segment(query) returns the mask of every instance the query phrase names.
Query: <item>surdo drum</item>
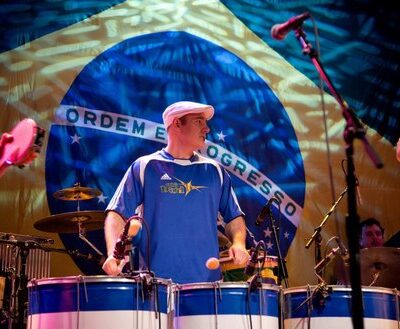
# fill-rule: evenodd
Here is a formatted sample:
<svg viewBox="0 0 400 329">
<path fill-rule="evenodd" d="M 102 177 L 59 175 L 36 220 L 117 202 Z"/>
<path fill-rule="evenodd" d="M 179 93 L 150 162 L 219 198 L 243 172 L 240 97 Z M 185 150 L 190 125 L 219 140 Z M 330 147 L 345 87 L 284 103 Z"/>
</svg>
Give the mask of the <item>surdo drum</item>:
<svg viewBox="0 0 400 329">
<path fill-rule="evenodd" d="M 172 320 L 168 319 L 171 284 L 166 280 L 155 280 L 150 286 L 141 280 L 121 277 L 97 276 L 86 277 L 82 276 L 67 277 L 33 280 L 28 285 L 29 302 L 28 311 L 28 329 L 43 329 L 47 328 L 68 329 L 117 329 L 130 329 L 134 328 L 151 329 L 167 329 Z"/>
<path fill-rule="evenodd" d="M 279 287 L 267 284 L 263 284 L 261 288 L 250 289 L 249 283 L 234 283 L 217 282 L 213 283 L 199 283 L 179 285 L 174 286 L 175 310 L 174 329 L 233 329 L 260 329 L 264 328 L 273 329 L 278 329 L 279 325 L 279 313 L 278 309 L 279 295 Z"/>
<path fill-rule="evenodd" d="M 323 291 L 318 290 L 314 285 L 307 287 L 303 287 L 291 288 L 283 290 L 283 317 L 285 329 L 306 329 L 311 328 L 338 329 L 352 329 L 351 293 L 351 289 L 343 286 L 329 286 Z M 399 295 L 397 291 L 392 289 L 375 287 L 364 287 L 362 289 L 364 312 L 364 329 L 397 329 L 400 327 L 399 320 Z"/>
</svg>

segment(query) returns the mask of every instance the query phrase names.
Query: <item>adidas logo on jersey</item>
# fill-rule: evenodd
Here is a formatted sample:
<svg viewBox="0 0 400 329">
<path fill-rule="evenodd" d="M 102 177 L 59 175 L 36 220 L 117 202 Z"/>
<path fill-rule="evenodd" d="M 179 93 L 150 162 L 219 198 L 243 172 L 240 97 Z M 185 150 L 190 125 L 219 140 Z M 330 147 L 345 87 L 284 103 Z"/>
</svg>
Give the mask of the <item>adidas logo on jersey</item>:
<svg viewBox="0 0 400 329">
<path fill-rule="evenodd" d="M 171 180 L 170 176 L 166 173 L 162 176 L 161 177 L 160 179 L 163 180 Z"/>
</svg>

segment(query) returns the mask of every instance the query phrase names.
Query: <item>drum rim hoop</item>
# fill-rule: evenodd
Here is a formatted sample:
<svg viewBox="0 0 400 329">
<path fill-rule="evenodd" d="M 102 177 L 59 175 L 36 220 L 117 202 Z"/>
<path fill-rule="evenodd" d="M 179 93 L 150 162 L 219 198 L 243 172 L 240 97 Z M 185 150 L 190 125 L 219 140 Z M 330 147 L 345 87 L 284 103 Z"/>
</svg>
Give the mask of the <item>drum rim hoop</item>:
<svg viewBox="0 0 400 329">
<path fill-rule="evenodd" d="M 114 276 L 103 275 L 91 276 L 81 276 L 76 276 L 54 277 L 37 279 L 33 279 L 28 283 L 28 287 L 34 287 L 40 285 L 56 284 L 85 283 L 132 283 L 136 284 L 141 282 L 133 278 Z M 172 285 L 172 281 L 167 279 L 155 278 L 158 283 L 164 285 Z"/>
<path fill-rule="evenodd" d="M 395 295 L 395 288 L 380 287 L 368 286 L 362 286 L 362 292 L 373 292 L 378 293 L 378 292 L 382 293 L 386 293 Z M 305 286 L 293 287 L 282 289 L 282 291 L 284 295 L 294 293 L 305 292 L 308 290 L 313 290 L 318 286 L 314 285 L 309 285 L 311 286 Z M 326 287 L 332 288 L 334 292 L 335 291 L 344 291 L 351 292 L 351 287 L 349 286 L 335 285 L 329 285 Z M 397 294 L 399 294 L 400 293 L 398 290 Z"/>
<path fill-rule="evenodd" d="M 220 289 L 218 288 L 224 289 L 233 288 L 231 289 L 246 288 L 246 290 L 249 286 L 249 283 L 245 282 L 220 282 L 201 282 L 181 284 L 175 284 L 175 289 L 180 291 L 185 290 L 189 290 L 212 289 Z M 261 288 L 264 290 L 271 290 L 279 292 L 282 289 L 278 286 L 273 284 L 263 283 Z"/>
</svg>

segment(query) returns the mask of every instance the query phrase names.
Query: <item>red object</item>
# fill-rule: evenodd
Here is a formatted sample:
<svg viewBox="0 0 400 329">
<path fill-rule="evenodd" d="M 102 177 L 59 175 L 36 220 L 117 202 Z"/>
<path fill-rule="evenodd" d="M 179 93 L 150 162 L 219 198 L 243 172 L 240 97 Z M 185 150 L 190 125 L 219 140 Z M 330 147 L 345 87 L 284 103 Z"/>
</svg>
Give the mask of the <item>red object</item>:
<svg viewBox="0 0 400 329">
<path fill-rule="evenodd" d="M 35 159 L 37 153 L 39 153 L 42 145 L 42 139 L 44 136 L 44 130 L 37 126 L 34 120 L 30 119 L 24 119 L 16 125 L 10 133 L 5 133 L 1 136 L 0 145 L 0 177 L 8 167 L 12 165 L 22 167 Z"/>
</svg>

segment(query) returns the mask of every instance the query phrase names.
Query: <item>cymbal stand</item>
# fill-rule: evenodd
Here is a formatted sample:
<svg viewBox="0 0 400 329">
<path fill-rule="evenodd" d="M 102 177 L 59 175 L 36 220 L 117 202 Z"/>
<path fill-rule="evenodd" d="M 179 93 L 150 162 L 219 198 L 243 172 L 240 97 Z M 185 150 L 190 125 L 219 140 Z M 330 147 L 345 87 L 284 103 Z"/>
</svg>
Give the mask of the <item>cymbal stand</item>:
<svg viewBox="0 0 400 329">
<path fill-rule="evenodd" d="M 27 264 L 27 260 L 30 248 L 37 248 L 38 244 L 37 242 L 29 241 L 19 242 L 21 241 L 8 241 L 5 243 L 13 245 L 15 256 L 15 262 L 13 267 L 10 271 L 11 275 L 10 286 L 11 286 L 8 315 L 8 329 L 22 329 L 26 328 L 26 316 L 28 292 L 27 290 L 28 278 L 26 274 Z M 19 252 L 20 262 L 20 267 L 17 263 L 17 252 Z"/>
<path fill-rule="evenodd" d="M 80 196 L 79 192 L 77 193 L 76 194 L 75 198 L 77 201 L 77 212 L 81 211 L 80 210 Z M 75 187 L 79 188 L 80 186 L 80 182 L 78 182 L 74 184 L 74 188 Z"/>
<path fill-rule="evenodd" d="M 7 278 L 5 283 L 3 301 L 3 306 L 1 310 L 0 322 L 0 327 L 3 328 L 11 329 L 15 328 L 17 318 L 16 293 L 18 279 L 17 276 L 18 276 L 17 272 L 18 249 L 15 243 L 12 243 L 10 255 L 12 261 L 9 265 L 5 271 L 6 277 Z M 9 281 L 8 291 L 6 291 L 7 285 Z M 7 324 L 7 327 L 3 327 L 2 324 Z M 4 240 L 0 240 L 0 243 L 4 243 Z"/>
<path fill-rule="evenodd" d="M 350 277 L 352 292 L 352 324 L 355 329 L 364 329 L 364 324 L 363 320 L 364 314 L 361 287 L 361 279 L 359 255 L 359 217 L 357 213 L 356 186 L 356 181 L 354 161 L 353 157 L 354 153 L 353 143 L 356 138 L 360 140 L 363 144 L 365 151 L 377 169 L 382 168 L 383 164 L 379 156 L 368 142 L 364 127 L 355 114 L 349 107 L 335 88 L 327 73 L 320 62 L 316 52 L 306 38 L 306 35 L 301 25 L 295 30 L 295 34 L 302 48 L 304 54 L 309 56 L 319 75 L 323 80 L 342 110 L 342 114 L 346 122 L 346 126 L 343 134 L 346 147 L 347 170 L 346 177 L 348 192 L 348 214 L 346 217 L 346 230 L 349 244 L 350 260 Z"/>
<path fill-rule="evenodd" d="M 103 256 L 103 254 L 99 249 L 95 247 L 95 245 L 90 242 L 86 237 L 86 232 L 84 227 L 81 222 L 79 220 L 78 225 L 79 238 L 88 244 L 99 256 Z"/>
<path fill-rule="evenodd" d="M 20 246 L 20 252 L 21 266 L 19 278 L 17 285 L 18 287 L 16 292 L 17 302 L 17 329 L 24 329 L 26 326 L 25 322 L 27 309 L 28 292 L 27 289 L 28 279 L 25 273 L 26 273 L 27 258 L 29 254 L 29 250 L 30 246 L 25 242 L 23 246 Z"/>
<path fill-rule="evenodd" d="M 83 226 L 81 221 L 78 221 L 78 232 L 79 238 L 89 245 L 99 256 L 103 256 L 103 253 L 92 243 L 86 238 L 86 232 L 84 226 Z M 77 202 L 77 212 L 80 212 L 80 202 L 79 193 L 77 193 L 75 198 L 74 198 Z M 78 182 L 74 184 L 74 187 L 80 187 L 80 182 Z"/>
</svg>

